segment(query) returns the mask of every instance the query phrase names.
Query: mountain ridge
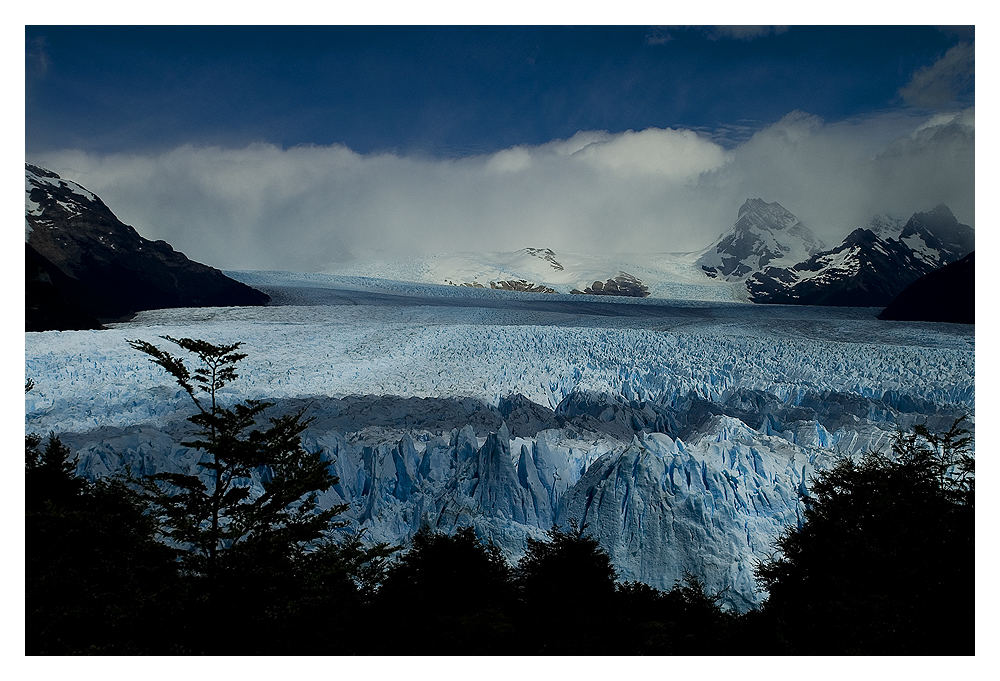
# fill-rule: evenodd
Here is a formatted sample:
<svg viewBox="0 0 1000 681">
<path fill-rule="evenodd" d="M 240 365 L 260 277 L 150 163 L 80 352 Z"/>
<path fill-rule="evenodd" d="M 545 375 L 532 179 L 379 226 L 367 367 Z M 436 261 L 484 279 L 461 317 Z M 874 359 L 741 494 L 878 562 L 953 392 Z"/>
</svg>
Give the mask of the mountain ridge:
<svg viewBox="0 0 1000 681">
<path fill-rule="evenodd" d="M 974 233 L 971 227 L 960 223 L 946 206 L 939 205 L 930 211 L 916 213 L 899 228 L 900 221 L 893 221 L 877 216 L 870 221 L 869 226 L 856 228 L 836 247 L 815 254 L 809 258 L 789 267 L 768 267 L 747 277 L 746 285 L 751 301 L 756 303 L 797 304 L 873 307 L 886 306 L 909 285 L 942 266 L 956 261 L 970 253 L 974 245 Z"/>
<path fill-rule="evenodd" d="M 265 294 L 226 276 L 219 270 L 191 260 L 164 241 L 144 239 L 133 227 L 121 222 L 101 199 L 80 185 L 44 168 L 25 163 L 25 208 L 26 276 L 26 330 L 66 330 L 84 323 L 91 324 L 124 319 L 141 310 L 171 307 L 192 307 L 266 304 L 269 299 Z"/>
</svg>

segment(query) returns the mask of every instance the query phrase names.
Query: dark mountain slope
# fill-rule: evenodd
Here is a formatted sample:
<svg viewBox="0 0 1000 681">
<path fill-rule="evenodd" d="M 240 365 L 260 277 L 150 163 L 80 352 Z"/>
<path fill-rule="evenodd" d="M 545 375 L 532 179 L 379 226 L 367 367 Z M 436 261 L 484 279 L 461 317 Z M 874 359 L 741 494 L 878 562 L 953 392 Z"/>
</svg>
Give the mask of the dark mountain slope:
<svg viewBox="0 0 1000 681">
<path fill-rule="evenodd" d="M 974 253 L 932 272 L 915 281 L 894 299 L 879 316 L 880 319 L 906 321 L 926 321 L 975 324 L 975 262 Z"/>
<path fill-rule="evenodd" d="M 83 311 L 84 305 L 76 296 L 76 281 L 66 275 L 40 254 L 31 245 L 26 243 L 25 277 L 26 291 L 26 331 L 99 329 L 101 325 L 96 318 Z"/>
<path fill-rule="evenodd" d="M 99 198 L 82 187 L 42 168 L 26 164 L 26 243 L 32 249 L 28 253 L 26 327 L 33 330 L 74 328 L 90 317 L 104 322 L 127 318 L 139 310 L 178 307 L 262 305 L 269 301 L 268 296 L 246 285 L 231 279 L 217 269 L 192 261 L 163 241 L 151 241 L 142 237 L 130 226 L 123 224 Z"/>
</svg>

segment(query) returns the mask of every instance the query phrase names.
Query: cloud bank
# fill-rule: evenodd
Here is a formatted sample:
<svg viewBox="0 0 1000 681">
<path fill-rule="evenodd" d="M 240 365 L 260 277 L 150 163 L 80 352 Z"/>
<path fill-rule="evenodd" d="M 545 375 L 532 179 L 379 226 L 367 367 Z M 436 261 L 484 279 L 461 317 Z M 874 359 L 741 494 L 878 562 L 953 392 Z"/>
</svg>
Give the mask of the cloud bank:
<svg viewBox="0 0 1000 681">
<path fill-rule="evenodd" d="M 900 96 L 910 105 L 932 109 L 952 105 L 960 95 L 969 91 L 974 87 L 974 46 L 969 43 L 960 43 L 950 49 L 935 63 L 917 71 L 907 85 L 900 89 Z"/>
<path fill-rule="evenodd" d="M 148 238 L 165 240 L 191 257 L 222 268 L 320 271 L 335 262 L 370 256 L 430 252 L 514 250 L 529 245 L 576 252 L 690 251 L 703 247 L 734 222 L 739 205 L 749 196 L 780 202 L 831 243 L 876 213 L 910 214 L 946 202 L 963 222 L 974 225 L 974 113 L 972 109 L 928 118 L 898 113 L 832 123 L 795 111 L 730 150 L 695 130 L 654 128 L 618 133 L 587 131 L 539 146 L 518 146 L 490 154 L 454 159 L 387 154 L 362 155 L 342 146 L 302 146 L 285 149 L 266 143 L 236 149 L 184 146 L 163 153 L 98 155 L 65 149 L 32 160 L 98 193 L 118 216 Z"/>
</svg>

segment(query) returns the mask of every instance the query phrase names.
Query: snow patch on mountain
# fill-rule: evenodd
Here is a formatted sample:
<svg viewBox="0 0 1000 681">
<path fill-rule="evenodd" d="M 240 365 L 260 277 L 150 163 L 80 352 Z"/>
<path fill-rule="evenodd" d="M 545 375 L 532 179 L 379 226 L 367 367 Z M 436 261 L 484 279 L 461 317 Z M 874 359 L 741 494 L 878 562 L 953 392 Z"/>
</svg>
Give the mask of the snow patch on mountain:
<svg viewBox="0 0 1000 681">
<path fill-rule="evenodd" d="M 42 203 L 58 205 L 69 217 L 80 215 L 91 209 L 91 205 L 100 202 L 97 196 L 77 183 L 62 179 L 58 174 L 26 163 L 25 170 L 25 214 L 40 218 L 45 210 Z"/>
</svg>

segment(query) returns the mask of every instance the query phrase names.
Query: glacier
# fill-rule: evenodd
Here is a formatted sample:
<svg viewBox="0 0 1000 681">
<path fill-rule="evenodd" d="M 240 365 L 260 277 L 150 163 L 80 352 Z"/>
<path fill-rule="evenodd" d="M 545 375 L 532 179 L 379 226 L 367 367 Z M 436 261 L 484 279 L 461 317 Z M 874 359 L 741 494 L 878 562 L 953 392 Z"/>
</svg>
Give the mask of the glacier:
<svg viewBox="0 0 1000 681">
<path fill-rule="evenodd" d="M 25 372 L 37 385 L 25 398 L 26 431 L 59 434 L 77 456 L 77 472 L 93 479 L 129 469 L 138 475 L 173 469 L 196 473 L 201 453 L 178 444 L 190 433 L 188 396 L 125 340 L 137 338 L 165 345 L 159 335 L 245 343 L 240 378 L 224 390 L 224 399 L 267 399 L 274 414 L 304 407 L 313 419 L 303 445 L 323 454 L 340 480 L 321 500 L 324 505 L 348 503 L 349 533 L 364 529 L 367 541 L 405 542 L 423 524 L 448 532 L 469 524 L 516 561 L 530 537 L 540 538 L 553 525 L 583 524 L 609 553 L 621 577 L 668 589 L 689 570 L 738 610 L 752 607 L 763 598 L 752 577 L 756 562 L 770 555 L 781 529 L 799 522 L 810 476 L 840 457 L 889 447 L 895 431 L 922 422 L 935 429 L 974 411 L 974 331 L 966 326 L 879 321 L 875 309 L 778 306 L 549 295 L 409 284 L 356 277 L 257 272 L 233 274 L 268 293 L 279 304 L 260 308 L 208 308 L 147 311 L 104 331 L 26 333 Z"/>
</svg>

